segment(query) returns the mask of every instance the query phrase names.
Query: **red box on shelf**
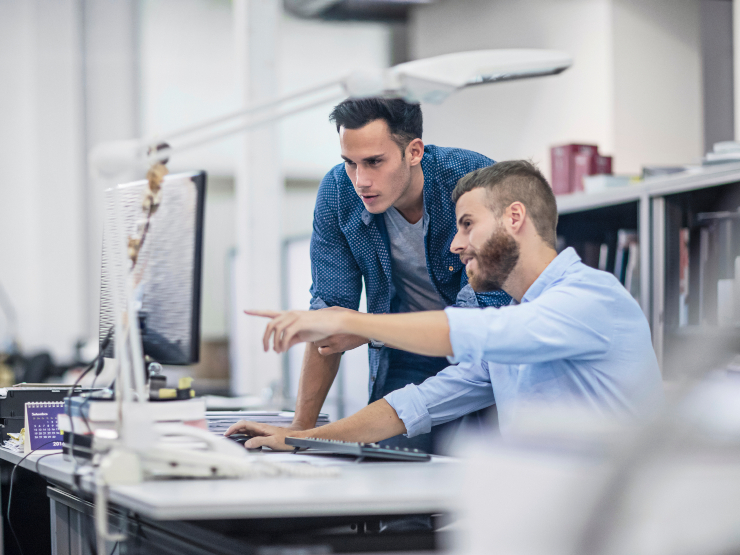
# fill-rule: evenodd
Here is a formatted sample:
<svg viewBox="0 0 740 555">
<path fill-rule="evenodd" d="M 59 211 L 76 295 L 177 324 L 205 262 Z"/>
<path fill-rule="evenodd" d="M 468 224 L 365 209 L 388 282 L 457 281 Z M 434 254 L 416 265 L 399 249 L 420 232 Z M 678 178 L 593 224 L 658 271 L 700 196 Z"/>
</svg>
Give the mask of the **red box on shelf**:
<svg viewBox="0 0 740 555">
<path fill-rule="evenodd" d="M 575 155 L 573 161 L 573 178 L 571 186 L 571 192 L 580 192 L 584 190 L 583 177 L 593 175 L 596 173 L 596 159 L 598 155 L 593 155 L 591 152 L 585 151 Z"/>
<path fill-rule="evenodd" d="M 595 158 L 595 174 L 601 174 L 612 175 L 612 156 L 605 156 L 597 154 Z"/>
<path fill-rule="evenodd" d="M 575 157 L 579 154 L 589 154 L 593 159 L 597 154 L 598 149 L 596 145 L 570 144 L 551 148 L 551 161 L 552 171 L 551 184 L 553 191 L 556 195 L 572 193 L 575 189 Z"/>
</svg>

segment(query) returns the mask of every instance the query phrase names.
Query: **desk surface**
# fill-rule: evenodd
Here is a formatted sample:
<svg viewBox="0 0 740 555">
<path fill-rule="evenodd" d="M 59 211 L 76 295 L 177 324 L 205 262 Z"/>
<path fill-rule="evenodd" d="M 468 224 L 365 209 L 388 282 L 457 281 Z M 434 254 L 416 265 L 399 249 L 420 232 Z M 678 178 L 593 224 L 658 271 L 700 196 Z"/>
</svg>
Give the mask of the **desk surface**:
<svg viewBox="0 0 740 555">
<path fill-rule="evenodd" d="M 257 518 L 358 515 L 380 515 L 447 512 L 454 509 L 455 494 L 459 489 L 456 469 L 458 465 L 454 460 L 436 457 L 429 463 L 364 462 L 360 463 L 349 462 L 345 459 L 320 459 L 321 464 L 341 465 L 341 475 L 331 478 L 298 478 L 284 477 L 237 480 L 183 480 L 151 481 L 136 485 L 110 487 L 110 502 L 156 520 L 220 519 L 225 518 Z M 62 485 L 71 486 L 73 465 L 60 454 L 44 457 L 33 453 L 21 465 L 32 471 L 38 470 L 41 475 Z M 278 461 L 317 461 L 313 456 L 278 453 L 264 453 L 255 456 Z M 15 465 L 23 456 L 0 448 L 0 458 Z M 90 480 L 82 479 L 83 487 L 92 485 Z"/>
</svg>

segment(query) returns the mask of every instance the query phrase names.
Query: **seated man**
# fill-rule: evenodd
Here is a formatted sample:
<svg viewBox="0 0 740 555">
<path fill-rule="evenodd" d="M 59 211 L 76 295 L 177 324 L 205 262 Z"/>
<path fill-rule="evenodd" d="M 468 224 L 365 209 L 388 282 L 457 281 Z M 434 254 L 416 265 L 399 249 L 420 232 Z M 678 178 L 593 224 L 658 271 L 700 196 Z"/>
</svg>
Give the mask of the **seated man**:
<svg viewBox="0 0 740 555">
<path fill-rule="evenodd" d="M 512 305 L 498 309 L 449 308 L 439 311 L 402 314 L 363 314 L 347 311 L 248 312 L 271 318 L 264 335 L 264 349 L 269 349 L 271 338 L 275 351 L 282 352 L 298 342 L 313 341 L 338 333 L 349 333 L 382 341 L 399 349 L 431 356 L 447 356 L 458 365 L 449 367 L 418 385 L 410 385 L 391 393 L 353 415 L 320 428 L 299 432 L 248 422 L 238 422 L 225 433 L 241 432 L 256 436 L 245 445 L 286 449 L 283 439 L 288 435 L 373 443 L 401 433 L 411 436 L 429 431 L 433 427 L 496 402 L 502 434 L 506 435 L 516 421 L 518 412 L 535 403 L 539 408 L 569 403 L 586 406 L 606 415 L 637 417 L 659 407 L 662 400 L 661 376 L 652 346 L 649 326 L 638 304 L 613 275 L 585 266 L 571 247 L 558 254 L 555 249 L 557 216 L 555 197 L 542 174 L 528 161 L 508 161 L 471 172 L 459 181 L 453 193 L 458 230 L 450 249 L 462 258 L 471 286 L 477 291 L 502 289 L 514 298 Z"/>
</svg>

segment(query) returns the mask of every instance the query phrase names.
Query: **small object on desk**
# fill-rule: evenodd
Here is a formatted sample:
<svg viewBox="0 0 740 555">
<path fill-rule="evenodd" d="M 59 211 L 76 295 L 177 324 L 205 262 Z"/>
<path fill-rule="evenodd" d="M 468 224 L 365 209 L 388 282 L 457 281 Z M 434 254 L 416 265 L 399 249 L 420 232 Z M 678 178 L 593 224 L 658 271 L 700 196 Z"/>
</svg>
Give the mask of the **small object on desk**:
<svg viewBox="0 0 740 555">
<path fill-rule="evenodd" d="M 62 450 L 63 438 L 58 426 L 58 416 L 64 413 L 64 401 L 53 401 L 51 402 L 28 402 L 25 406 L 25 428 L 26 432 L 23 452 L 28 453 L 35 450 L 44 451 Z"/>
<path fill-rule="evenodd" d="M 294 447 L 318 449 L 335 454 L 353 455 L 360 459 L 370 458 L 390 460 L 423 462 L 431 459 L 430 455 L 416 449 L 383 447 L 375 443 L 369 443 L 347 442 L 336 440 L 305 438 L 285 437 L 285 443 Z"/>
</svg>

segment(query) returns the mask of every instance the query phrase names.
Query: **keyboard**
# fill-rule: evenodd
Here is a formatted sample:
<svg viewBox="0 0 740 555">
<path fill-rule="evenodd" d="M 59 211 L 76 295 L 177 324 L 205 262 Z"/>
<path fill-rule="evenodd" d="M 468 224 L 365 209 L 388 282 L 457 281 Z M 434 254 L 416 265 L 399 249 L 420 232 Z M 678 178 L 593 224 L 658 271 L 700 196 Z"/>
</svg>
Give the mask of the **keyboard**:
<svg viewBox="0 0 740 555">
<path fill-rule="evenodd" d="M 305 438 L 286 437 L 284 441 L 288 445 L 300 448 L 317 449 L 335 454 L 350 455 L 361 458 L 369 458 L 402 461 L 411 461 L 422 462 L 431 460 L 430 454 L 414 449 L 391 447 L 383 447 L 376 443 L 362 443 L 323 439 Z"/>
</svg>

